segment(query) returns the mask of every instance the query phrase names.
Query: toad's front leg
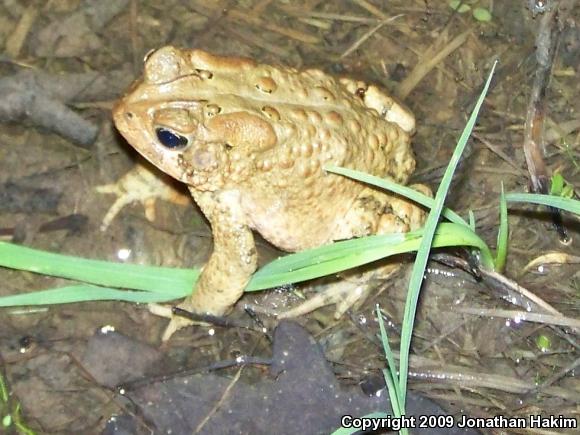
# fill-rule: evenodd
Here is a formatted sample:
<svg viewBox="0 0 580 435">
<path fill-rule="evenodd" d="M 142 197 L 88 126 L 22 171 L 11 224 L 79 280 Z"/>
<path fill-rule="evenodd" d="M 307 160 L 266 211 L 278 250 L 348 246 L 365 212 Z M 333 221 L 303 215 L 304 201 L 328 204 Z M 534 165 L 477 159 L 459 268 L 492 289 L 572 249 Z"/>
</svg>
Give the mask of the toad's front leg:
<svg viewBox="0 0 580 435">
<path fill-rule="evenodd" d="M 210 222 L 212 229 L 214 247 L 209 260 L 203 269 L 192 293 L 178 307 L 182 309 L 199 314 L 209 314 L 219 316 L 227 314 L 244 292 L 246 286 L 257 267 L 257 252 L 252 232 L 246 222 L 245 216 L 241 209 L 238 192 L 232 191 L 215 193 L 211 192 L 198 192 L 192 189 L 191 192 L 195 200 Z M 190 320 L 177 316 L 172 316 L 171 321 L 163 335 L 163 341 L 168 340 L 175 331 L 192 324 Z"/>
</svg>

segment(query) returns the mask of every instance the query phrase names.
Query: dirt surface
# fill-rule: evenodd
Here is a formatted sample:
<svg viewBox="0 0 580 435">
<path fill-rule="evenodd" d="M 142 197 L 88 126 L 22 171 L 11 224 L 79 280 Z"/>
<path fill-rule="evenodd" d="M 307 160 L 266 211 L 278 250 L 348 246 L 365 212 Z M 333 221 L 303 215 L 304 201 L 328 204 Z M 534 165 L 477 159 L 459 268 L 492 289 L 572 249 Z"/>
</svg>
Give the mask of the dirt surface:
<svg viewBox="0 0 580 435">
<path fill-rule="evenodd" d="M 495 247 L 501 182 L 507 192 L 527 192 L 529 179 L 522 147 L 527 111 L 536 69 L 535 44 L 541 12 L 534 1 L 483 0 L 467 3 L 492 10 L 491 22 L 477 21 L 470 11 L 457 15 L 445 1 L 310 0 L 178 1 L 0 0 L 0 170 L 0 236 L 4 240 L 50 251 L 120 262 L 120 252 L 131 252 L 127 262 L 180 267 L 202 266 L 211 251 L 211 231 L 196 207 L 157 202 L 155 222 L 147 221 L 140 205 L 127 206 L 103 233 L 100 223 L 115 198 L 95 192 L 95 186 L 116 182 L 140 157 L 115 133 L 109 113 L 114 101 L 140 73 L 145 53 L 167 44 L 251 57 L 263 62 L 319 69 L 376 83 L 401 98 L 417 117 L 417 132 L 413 140 L 419 167 L 412 181 L 426 183 L 435 190 L 494 59 L 500 62 L 489 94 L 446 203 L 463 216 L 473 210 L 478 235 Z M 468 257 L 463 249 L 441 252 L 428 266 L 414 338 L 409 382 L 412 393 L 433 399 L 452 415 L 526 417 L 533 414 L 579 416 L 580 386 L 574 373 L 578 371 L 579 255 L 580 227 L 577 216 L 562 215 L 572 242 L 562 245 L 546 211 L 534 206 L 510 205 L 509 253 L 504 274 L 557 311 L 532 323 L 521 318 L 528 311 L 546 315 L 545 309 L 495 279 L 477 277 L 457 266 Z M 22 422 L 39 433 L 101 433 L 114 415 L 130 419 L 125 433 L 168 433 L 167 421 L 146 409 L 146 399 L 120 393 L 117 380 L 140 380 L 151 393 L 164 376 L 193 371 L 201 388 L 178 399 L 197 403 L 201 391 L 213 398 L 201 434 L 220 424 L 219 407 L 239 369 L 230 367 L 200 376 L 208 368 L 237 357 L 272 358 L 272 343 L 261 334 L 241 329 L 197 327 L 181 332 L 162 348 L 159 339 L 166 321 L 150 314 L 144 307 L 121 302 L 95 302 L 43 308 L 0 310 L 0 363 L 12 406 L 20 402 Z M 397 348 L 407 286 L 407 266 L 396 278 L 377 285 L 377 291 L 359 310 L 334 321 L 332 306 L 298 319 L 322 346 L 342 389 L 373 385 L 385 364 L 373 311 L 377 302 L 391 321 L 389 335 Z M 576 7 L 565 17 L 546 99 L 543 153 L 549 175 L 559 171 L 570 185 L 580 186 L 579 112 L 580 11 Z M 0 296 L 66 285 L 68 281 L 0 268 Z M 301 292 L 308 295 L 319 283 L 246 295 L 244 302 L 266 306 L 295 304 Z M 131 340 L 131 346 L 122 348 L 139 363 L 123 364 L 121 348 L 103 354 L 95 344 L 95 332 L 107 324 Z M 247 388 L 258 391 L 271 381 L 265 369 L 255 366 L 243 371 L 230 392 L 235 398 Z M 265 242 L 259 242 L 261 265 L 281 254 Z M 561 253 L 554 265 L 541 262 L 526 270 L 525 265 L 550 252 Z M 162 394 L 155 405 L 168 411 L 183 410 Z M 240 302 L 232 317 L 248 320 Z M 323 412 L 309 402 L 303 412 Z M 309 382 L 297 371 L 296 383 Z M 251 405 L 244 416 L 253 418 Z"/>
</svg>

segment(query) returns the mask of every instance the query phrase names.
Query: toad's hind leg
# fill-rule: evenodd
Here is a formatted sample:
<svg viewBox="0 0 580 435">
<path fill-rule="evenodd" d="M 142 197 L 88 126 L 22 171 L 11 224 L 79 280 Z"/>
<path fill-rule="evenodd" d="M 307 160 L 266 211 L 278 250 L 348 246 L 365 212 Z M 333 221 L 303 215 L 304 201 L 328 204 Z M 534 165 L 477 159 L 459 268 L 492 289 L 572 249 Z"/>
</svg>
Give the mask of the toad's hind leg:
<svg viewBox="0 0 580 435">
<path fill-rule="evenodd" d="M 423 225 L 425 218 L 425 211 L 409 201 L 368 188 L 360 195 L 354 206 L 343 220 L 344 224 L 339 227 L 337 239 L 344 239 L 374 234 L 381 234 L 402 233 L 418 229 Z M 279 314 L 277 318 L 287 318 L 302 315 L 327 305 L 336 304 L 335 319 L 340 318 L 349 308 L 361 306 L 367 298 L 371 291 L 377 287 L 376 282 L 386 280 L 399 269 L 400 264 L 388 259 L 375 266 L 369 265 L 344 272 L 339 275 L 340 280 L 330 285 L 324 290 L 308 300 L 289 310 Z M 431 197 L 431 192 L 425 185 L 413 185 L 412 188 Z"/>
<path fill-rule="evenodd" d="M 191 197 L 178 190 L 174 181 L 145 161 L 140 161 L 138 164 L 116 182 L 111 184 L 96 186 L 95 189 L 98 193 L 107 194 L 113 194 L 117 196 L 116 201 L 110 207 L 102 221 L 101 227 L 101 231 L 105 231 L 114 219 L 125 206 L 135 202 L 140 202 L 144 206 L 146 218 L 152 222 L 155 220 L 155 200 L 160 199 L 181 205 L 187 205 L 191 203 Z"/>
</svg>

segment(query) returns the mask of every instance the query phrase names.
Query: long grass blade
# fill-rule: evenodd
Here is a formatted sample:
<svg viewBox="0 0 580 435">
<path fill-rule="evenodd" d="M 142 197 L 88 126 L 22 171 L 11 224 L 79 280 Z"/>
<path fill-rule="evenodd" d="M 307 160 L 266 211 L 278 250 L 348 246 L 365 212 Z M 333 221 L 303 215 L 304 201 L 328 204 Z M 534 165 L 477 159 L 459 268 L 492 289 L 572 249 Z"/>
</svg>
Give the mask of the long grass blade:
<svg viewBox="0 0 580 435">
<path fill-rule="evenodd" d="M 501 183 L 500 206 L 500 220 L 499 218 L 500 225 L 498 231 L 495 265 L 495 271 L 502 272 L 505 266 L 507 257 L 508 241 L 509 232 L 508 225 L 507 203 L 506 201 L 503 183 Z"/>
<path fill-rule="evenodd" d="M 166 289 L 162 292 L 124 290 L 81 284 L 51 289 L 6 296 L 0 298 L 0 307 L 9 307 L 33 305 L 48 305 L 92 301 L 103 301 L 110 300 L 140 303 L 165 302 L 182 298 L 191 293 L 191 288 Z"/>
<path fill-rule="evenodd" d="M 568 198 L 560 197 L 560 196 L 536 194 L 518 193 L 509 193 L 505 195 L 508 202 L 521 202 L 538 204 L 558 208 L 576 214 L 580 214 L 580 201 Z"/>
<path fill-rule="evenodd" d="M 176 290 L 176 286 L 182 286 L 179 291 L 187 289 L 190 293 L 192 283 L 197 279 L 198 271 L 193 269 L 183 269 L 163 267 L 146 266 L 87 259 L 79 257 L 57 254 L 0 241 L 0 266 L 42 274 L 70 279 L 108 287 L 127 288 L 137 290 L 160 292 L 166 289 Z"/>
<path fill-rule="evenodd" d="M 405 404 L 407 386 L 409 355 L 413 328 L 418 300 L 424 273 L 428 259 L 429 253 L 444 203 L 452 178 L 476 121 L 479 112 L 490 85 L 497 62 L 496 60 L 491 70 L 483 90 L 480 95 L 473 111 L 462 133 L 445 172 L 435 197 L 434 204 L 427 219 L 421 243 L 419 247 L 411 276 L 405 308 L 400 347 L 400 364 L 399 377 L 402 400 Z"/>
<path fill-rule="evenodd" d="M 329 165 L 324 168 L 327 171 L 339 174 L 344 175 L 362 182 L 376 186 L 403 196 L 429 209 L 433 208 L 434 199 L 427 196 L 407 186 L 401 185 L 389 180 L 351 169 Z M 442 214 L 445 218 L 454 223 L 468 226 L 467 222 L 451 209 L 444 208 Z"/>
<path fill-rule="evenodd" d="M 376 314 L 379 324 L 380 332 L 380 336 L 384 354 L 387 360 L 387 369 L 383 369 L 383 373 L 390 399 L 394 417 L 398 418 L 405 414 L 405 405 L 402 401 L 401 393 L 399 385 L 399 377 L 397 373 L 397 364 L 396 366 L 394 355 L 391 349 L 379 304 L 376 304 Z"/>
<path fill-rule="evenodd" d="M 66 256 L 6 243 L 0 243 L 0 266 L 18 269 L 81 281 L 95 286 L 74 286 L 10 296 L 0 297 L 0 306 L 30 305 L 77 302 L 92 300 L 118 300 L 136 302 L 162 302 L 180 298 L 191 293 L 198 275 L 198 270 L 123 264 Z M 375 236 L 341 242 L 283 257 L 268 264 L 254 275 L 246 290 L 253 291 L 299 282 L 338 272 L 396 254 L 415 251 L 420 244 L 421 230 L 412 233 Z M 448 223 L 440 225 L 434 241 L 435 247 L 454 246 L 474 246 L 480 250 L 484 261 L 491 263 L 493 259 L 485 243 L 466 226 Z M 131 294 L 110 288 L 116 287 L 142 291 Z M 62 290 L 62 298 L 57 296 Z M 149 296 L 142 292 L 152 292 Z"/>
<path fill-rule="evenodd" d="M 247 291 L 259 290 L 295 282 L 299 282 L 335 273 L 375 261 L 379 259 L 398 254 L 416 251 L 421 243 L 423 229 L 405 234 L 368 236 L 364 238 L 339 242 L 329 245 L 279 258 L 261 268 L 254 276 L 248 286 Z M 482 259 L 488 268 L 493 268 L 493 258 L 487 246 L 468 226 L 451 223 L 442 223 L 438 229 L 433 242 L 433 247 L 462 246 L 472 246 L 478 248 L 482 254 Z M 398 241 L 392 245 L 393 240 Z"/>
</svg>

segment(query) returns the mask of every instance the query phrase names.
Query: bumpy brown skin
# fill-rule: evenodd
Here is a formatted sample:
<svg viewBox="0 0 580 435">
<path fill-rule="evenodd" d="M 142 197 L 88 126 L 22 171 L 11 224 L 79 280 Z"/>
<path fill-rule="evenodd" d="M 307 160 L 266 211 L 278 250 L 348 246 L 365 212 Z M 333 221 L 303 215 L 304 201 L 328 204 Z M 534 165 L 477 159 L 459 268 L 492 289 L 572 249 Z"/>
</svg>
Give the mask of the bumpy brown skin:
<svg viewBox="0 0 580 435">
<path fill-rule="evenodd" d="M 129 143 L 158 168 L 188 185 L 195 200 L 211 223 L 214 239 L 214 250 L 200 277 L 194 293 L 180 306 L 188 310 L 219 315 L 227 313 L 241 295 L 258 263 L 252 229 L 276 246 L 287 251 L 299 251 L 338 240 L 375 233 L 405 232 L 418 226 L 423 222 L 423 212 L 408 203 L 338 175 L 324 173 L 324 165 L 344 166 L 406 183 L 415 166 L 409 142 L 414 126 L 413 115 L 375 87 L 348 79 L 336 79 L 318 70 L 299 71 L 291 68 L 258 64 L 249 59 L 221 57 L 199 50 L 183 50 L 165 46 L 146 58 L 144 77 L 136 82 L 114 109 L 114 123 Z M 169 149 L 158 140 L 156 130 L 159 126 L 189 139 L 183 148 Z M 175 318 L 165 338 L 188 322 Z"/>
</svg>

